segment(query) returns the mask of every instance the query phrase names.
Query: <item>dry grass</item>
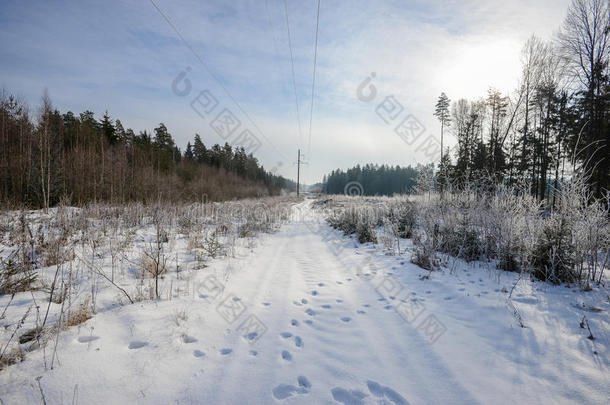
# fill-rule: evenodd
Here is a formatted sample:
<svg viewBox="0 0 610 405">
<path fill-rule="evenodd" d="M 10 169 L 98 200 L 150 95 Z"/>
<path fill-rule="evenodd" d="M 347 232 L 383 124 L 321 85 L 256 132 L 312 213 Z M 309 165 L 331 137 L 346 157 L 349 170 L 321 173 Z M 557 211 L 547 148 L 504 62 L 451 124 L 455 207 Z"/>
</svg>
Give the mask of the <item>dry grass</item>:
<svg viewBox="0 0 610 405">
<path fill-rule="evenodd" d="M 67 328 L 68 327 L 75 326 L 83 323 L 92 318 L 93 314 L 91 308 L 89 299 L 80 304 L 78 309 L 69 313 L 66 319 L 63 323 L 63 326 Z"/>
<path fill-rule="evenodd" d="M 25 357 L 25 352 L 22 350 L 20 345 L 18 345 L 11 349 L 6 353 L 0 357 L 0 370 L 2 370 L 6 367 L 20 362 L 24 361 Z"/>
</svg>

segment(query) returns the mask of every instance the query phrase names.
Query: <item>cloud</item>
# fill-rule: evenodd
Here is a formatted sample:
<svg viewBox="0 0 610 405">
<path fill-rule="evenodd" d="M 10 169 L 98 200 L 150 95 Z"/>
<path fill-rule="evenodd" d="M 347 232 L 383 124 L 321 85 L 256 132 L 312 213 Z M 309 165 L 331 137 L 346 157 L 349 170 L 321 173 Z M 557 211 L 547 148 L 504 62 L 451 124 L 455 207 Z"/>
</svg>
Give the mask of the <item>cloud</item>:
<svg viewBox="0 0 610 405">
<path fill-rule="evenodd" d="M 163 120 L 182 146 L 198 131 L 208 143 L 223 142 L 188 105 L 198 90 L 210 89 L 223 105 L 236 113 L 247 127 L 253 127 L 230 98 L 236 99 L 268 139 L 256 154 L 268 168 L 283 162 L 279 173 L 294 178 L 292 161 L 298 147 L 307 150 L 313 62 L 316 2 L 287 1 L 296 84 L 303 138 L 298 135 L 284 0 L 205 1 L 154 0 L 222 84 L 216 82 L 148 1 L 73 2 L 45 1 L 18 2 L 9 0 L 0 4 L 0 70 L 1 84 L 36 105 L 44 88 L 48 88 L 54 103 L 63 111 L 92 109 L 100 116 L 106 110 L 132 128 L 150 130 Z M 321 4 L 318 59 L 309 168 L 305 168 L 305 181 L 314 182 L 334 168 L 372 162 L 407 165 L 428 159 L 412 145 L 407 145 L 375 113 L 375 102 L 367 104 L 356 99 L 356 87 L 373 71 L 380 100 L 391 94 L 434 135 L 438 126 L 431 112 L 437 97 L 444 90 L 452 99 L 483 97 L 490 85 L 508 93 L 515 85 L 519 71 L 519 52 L 524 41 L 533 33 L 549 39 L 561 23 L 569 1 L 441 1 L 437 2 L 396 0 L 354 1 L 324 0 Z M 171 90 L 171 82 L 189 65 L 193 91 L 188 97 L 177 97 Z"/>
</svg>

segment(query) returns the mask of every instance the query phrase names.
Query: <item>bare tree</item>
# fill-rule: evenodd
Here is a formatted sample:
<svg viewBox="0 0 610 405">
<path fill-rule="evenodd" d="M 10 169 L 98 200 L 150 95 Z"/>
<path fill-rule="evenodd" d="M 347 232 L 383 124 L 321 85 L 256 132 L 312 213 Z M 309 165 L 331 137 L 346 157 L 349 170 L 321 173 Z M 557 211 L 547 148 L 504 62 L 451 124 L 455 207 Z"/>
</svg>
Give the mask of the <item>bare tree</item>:
<svg viewBox="0 0 610 405">
<path fill-rule="evenodd" d="M 38 139 L 40 171 L 40 181 L 43 206 L 45 213 L 47 213 L 50 205 L 51 161 L 51 122 L 52 105 L 46 89 L 45 90 L 42 97 L 42 103 L 39 120 Z"/>
<path fill-rule="evenodd" d="M 610 50 L 610 37 L 609 8 L 607 0 L 573 0 L 568 9 L 568 13 L 558 36 L 559 48 L 563 57 L 567 62 L 570 72 L 580 85 L 576 90 L 581 90 L 585 96 L 583 106 L 584 118 L 581 126 L 585 130 L 583 142 L 575 146 L 575 154 L 580 152 L 579 148 L 583 149 L 584 154 L 582 158 L 585 165 L 590 162 L 594 154 L 599 153 L 598 157 L 604 162 L 595 166 L 590 180 L 599 194 L 610 185 L 610 163 L 608 158 L 610 142 L 603 128 L 604 114 L 605 107 L 602 99 L 606 72 L 608 65 Z"/>
</svg>

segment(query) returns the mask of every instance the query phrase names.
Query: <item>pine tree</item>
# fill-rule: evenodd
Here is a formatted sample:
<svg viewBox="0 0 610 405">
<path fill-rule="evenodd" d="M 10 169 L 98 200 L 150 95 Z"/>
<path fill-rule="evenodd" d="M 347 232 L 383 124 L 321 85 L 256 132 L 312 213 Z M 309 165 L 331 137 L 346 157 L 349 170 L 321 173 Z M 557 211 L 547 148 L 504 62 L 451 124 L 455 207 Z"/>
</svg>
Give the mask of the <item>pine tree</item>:
<svg viewBox="0 0 610 405">
<path fill-rule="evenodd" d="M 451 120 L 449 108 L 451 102 L 447 95 L 443 91 L 438 99 L 435 107 L 435 111 L 433 115 L 437 117 L 437 118 L 441 124 L 441 160 L 442 160 L 444 133 L 444 128 L 450 126 Z"/>
<path fill-rule="evenodd" d="M 102 119 L 101 124 L 102 133 L 110 145 L 117 143 L 118 139 L 116 132 L 115 127 L 107 111 L 106 111 Z"/>
<path fill-rule="evenodd" d="M 154 138 L 154 142 L 157 147 L 162 150 L 169 151 L 173 151 L 174 146 L 174 142 L 171 135 L 168 131 L 166 127 L 163 123 L 160 123 L 158 127 L 154 129 L 155 134 Z"/>
<path fill-rule="evenodd" d="M 125 144 L 129 143 L 127 141 L 126 132 L 120 120 L 116 119 L 114 124 L 115 130 L 115 135 L 118 141 Z"/>
<path fill-rule="evenodd" d="M 199 135 L 195 134 L 194 142 L 193 147 L 193 154 L 196 161 L 200 164 L 206 163 L 209 164 L 210 162 L 208 152 Z"/>
<path fill-rule="evenodd" d="M 194 156 L 191 144 L 190 142 L 187 142 L 186 151 L 185 149 L 184 157 L 187 161 L 191 162 L 194 160 Z"/>
<path fill-rule="evenodd" d="M 449 148 L 447 148 L 441 159 L 438 170 L 437 175 L 436 181 L 439 186 L 440 190 L 442 191 L 447 189 L 451 182 L 452 175 L 451 171 L 452 167 L 451 159 L 449 151 Z"/>
</svg>

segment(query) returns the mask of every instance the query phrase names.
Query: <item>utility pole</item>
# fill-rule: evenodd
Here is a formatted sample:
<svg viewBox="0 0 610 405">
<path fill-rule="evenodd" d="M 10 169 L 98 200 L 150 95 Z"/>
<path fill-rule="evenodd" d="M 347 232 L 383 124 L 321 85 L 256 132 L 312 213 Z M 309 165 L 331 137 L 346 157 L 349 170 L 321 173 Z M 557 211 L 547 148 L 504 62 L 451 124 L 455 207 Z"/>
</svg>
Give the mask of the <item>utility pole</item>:
<svg viewBox="0 0 610 405">
<path fill-rule="evenodd" d="M 301 162 L 300 157 L 300 149 L 298 149 L 297 169 L 297 188 L 296 186 L 297 194 L 297 198 L 299 195 L 299 191 L 300 173 L 300 166 Z"/>
<path fill-rule="evenodd" d="M 304 155 L 302 154 L 301 153 L 299 148 L 298 151 L 297 162 L 292 162 L 297 165 L 297 187 L 296 185 L 297 196 L 301 195 L 300 194 L 300 166 L 303 164 L 307 164 L 309 163 L 303 161 L 302 159 Z"/>
</svg>

